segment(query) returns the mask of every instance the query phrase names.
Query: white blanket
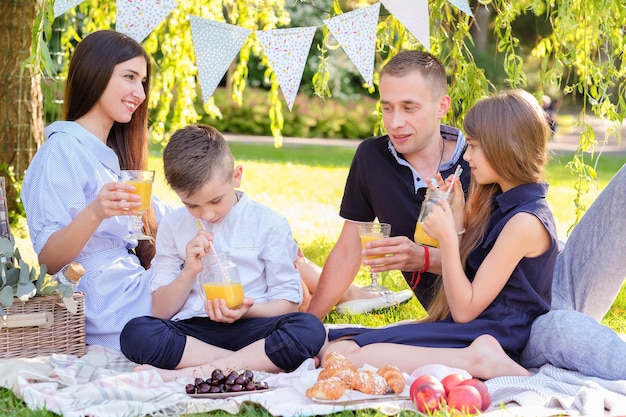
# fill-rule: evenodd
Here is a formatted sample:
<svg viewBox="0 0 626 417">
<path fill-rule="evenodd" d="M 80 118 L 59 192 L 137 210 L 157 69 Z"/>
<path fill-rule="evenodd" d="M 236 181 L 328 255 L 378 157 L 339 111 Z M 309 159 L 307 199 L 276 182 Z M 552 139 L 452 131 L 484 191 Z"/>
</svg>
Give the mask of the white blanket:
<svg viewBox="0 0 626 417">
<path fill-rule="evenodd" d="M 295 372 L 270 375 L 266 380 L 273 390 L 223 399 L 194 399 L 185 394 L 184 387 L 191 379 L 165 383 L 155 371 L 132 372 L 134 365 L 119 353 L 102 347 L 90 346 L 85 356 L 55 355 L 30 359 L 0 360 L 0 385 L 10 389 L 32 409 L 44 408 L 67 417 L 90 415 L 96 417 L 189 414 L 221 409 L 236 415 L 244 401 L 256 402 L 276 416 L 307 416 L 328 414 L 348 409 L 375 408 L 388 415 L 393 415 L 403 409 L 415 410 L 411 402 L 391 396 L 385 401 L 355 395 L 334 403 L 313 402 L 304 395 L 304 391 L 315 379 L 319 370 L 314 368 L 313 360 L 306 361 Z M 538 370 L 532 377 L 502 377 L 487 381 L 493 400 L 492 406 L 484 416 L 494 416 L 611 415 L 626 415 L 626 381 L 609 381 L 593 378 L 547 365 Z M 406 377 L 409 384 L 418 374 L 429 373 L 441 377 L 455 370 L 438 365 L 420 368 Z M 350 402 L 356 399 L 365 399 L 365 402 Z M 506 407 L 501 410 L 500 403 Z"/>
</svg>

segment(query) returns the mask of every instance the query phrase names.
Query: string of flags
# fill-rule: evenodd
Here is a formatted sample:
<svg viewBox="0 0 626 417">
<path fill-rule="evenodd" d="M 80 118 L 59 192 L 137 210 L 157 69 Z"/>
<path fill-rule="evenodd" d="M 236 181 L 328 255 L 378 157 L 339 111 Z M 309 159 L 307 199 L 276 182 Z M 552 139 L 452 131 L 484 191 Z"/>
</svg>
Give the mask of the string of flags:
<svg viewBox="0 0 626 417">
<path fill-rule="evenodd" d="M 381 3 L 426 49 L 430 50 L 430 32 L 428 0 L 381 0 L 373 5 L 344 13 L 322 21 L 342 48 L 368 86 L 372 86 L 375 60 L 376 32 Z M 211 97 L 231 64 L 254 30 L 189 14 L 196 62 L 204 103 Z M 314 26 L 254 31 L 275 74 L 288 107 L 291 112 L 301 82 L 304 69 L 315 32 L 320 26 Z M 116 0 L 116 30 L 142 42 L 178 5 L 174 0 Z M 55 19 L 86 0 L 56 0 L 54 4 Z M 468 15 L 473 16 L 468 0 L 447 0 L 454 6 Z"/>
</svg>

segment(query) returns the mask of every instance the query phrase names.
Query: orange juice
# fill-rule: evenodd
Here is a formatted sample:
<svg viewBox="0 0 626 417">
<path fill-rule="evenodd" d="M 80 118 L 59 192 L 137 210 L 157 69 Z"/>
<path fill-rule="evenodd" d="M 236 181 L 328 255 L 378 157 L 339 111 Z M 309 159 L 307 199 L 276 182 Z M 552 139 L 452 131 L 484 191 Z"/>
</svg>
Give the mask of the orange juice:
<svg viewBox="0 0 626 417">
<path fill-rule="evenodd" d="M 132 193 L 140 196 L 142 205 L 136 210 L 139 212 L 145 212 L 150 205 L 152 185 L 152 181 L 124 181 L 127 183 L 133 185 L 137 189 Z"/>
<path fill-rule="evenodd" d="M 383 238 L 383 234 L 372 234 L 370 235 L 361 235 L 360 238 L 361 239 L 362 249 L 366 249 L 366 244 L 373 241 L 378 240 Z M 381 258 L 385 256 L 386 255 L 371 255 L 363 257 L 366 259 L 372 259 Z"/>
<path fill-rule="evenodd" d="M 414 241 L 420 244 L 438 248 L 439 244 L 438 240 L 433 238 L 427 234 L 424 230 L 423 226 L 423 222 L 417 222 L 414 235 Z"/>
<path fill-rule="evenodd" d="M 217 298 L 226 300 L 226 304 L 228 308 L 233 309 L 238 307 L 242 304 L 244 296 L 243 288 L 241 283 L 232 283 L 225 282 L 221 283 L 204 283 L 203 286 L 206 298 L 210 300 Z"/>
</svg>

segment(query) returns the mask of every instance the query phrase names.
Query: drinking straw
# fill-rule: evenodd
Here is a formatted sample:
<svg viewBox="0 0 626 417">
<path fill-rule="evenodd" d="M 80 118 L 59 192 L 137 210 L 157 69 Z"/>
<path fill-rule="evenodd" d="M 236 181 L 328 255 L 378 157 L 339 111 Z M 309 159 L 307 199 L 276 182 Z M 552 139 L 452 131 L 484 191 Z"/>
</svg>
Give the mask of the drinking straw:
<svg viewBox="0 0 626 417">
<path fill-rule="evenodd" d="M 209 242 L 209 246 L 211 251 L 215 256 L 218 265 L 221 271 L 224 278 L 227 282 L 231 282 L 231 280 L 225 269 L 224 269 L 222 264 L 212 243 L 213 242 Z M 197 218 L 196 223 L 199 229 L 206 231 L 206 229 L 204 225 L 201 221 L 201 220 Z"/>
<path fill-rule="evenodd" d="M 461 175 L 463 170 L 461 167 L 461 165 L 458 165 L 453 176 L 452 182 L 450 184 L 445 194 L 446 198 L 447 198 L 453 187 L 455 179 Z"/>
</svg>

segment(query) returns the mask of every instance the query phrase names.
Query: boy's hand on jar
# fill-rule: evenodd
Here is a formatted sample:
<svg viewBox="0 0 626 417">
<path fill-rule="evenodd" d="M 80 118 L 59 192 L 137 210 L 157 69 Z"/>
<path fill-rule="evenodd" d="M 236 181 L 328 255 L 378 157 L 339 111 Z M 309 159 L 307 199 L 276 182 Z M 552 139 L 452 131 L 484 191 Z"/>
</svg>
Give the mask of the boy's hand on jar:
<svg viewBox="0 0 626 417">
<path fill-rule="evenodd" d="M 242 305 L 233 309 L 227 307 L 225 299 L 221 299 L 205 300 L 205 310 L 208 316 L 212 321 L 226 323 L 232 323 L 245 316 L 254 304 L 254 298 L 244 297 Z"/>
</svg>

